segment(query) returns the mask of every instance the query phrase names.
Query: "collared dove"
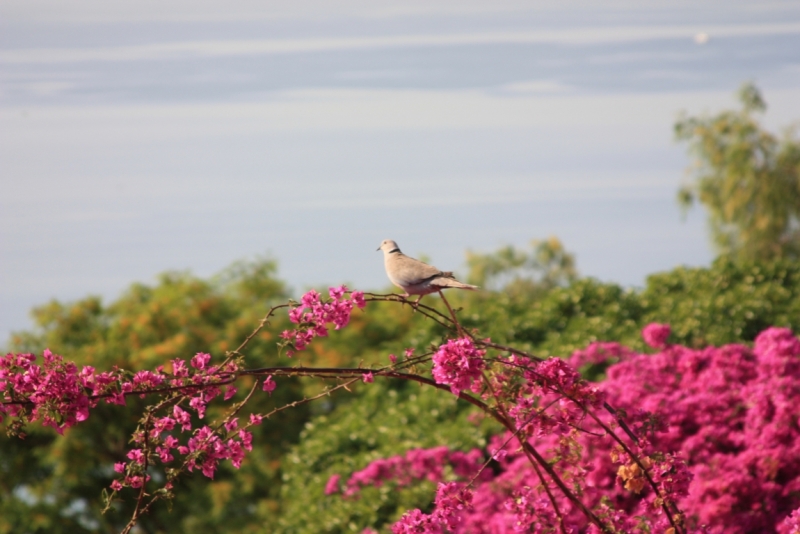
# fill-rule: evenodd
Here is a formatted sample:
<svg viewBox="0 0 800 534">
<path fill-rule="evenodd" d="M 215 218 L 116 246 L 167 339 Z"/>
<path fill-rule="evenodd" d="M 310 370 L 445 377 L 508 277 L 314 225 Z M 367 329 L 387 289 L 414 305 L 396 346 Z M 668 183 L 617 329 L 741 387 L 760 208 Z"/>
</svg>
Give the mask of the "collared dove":
<svg viewBox="0 0 800 534">
<path fill-rule="evenodd" d="M 404 297 L 412 295 L 419 295 L 417 302 L 425 295 L 440 291 L 446 288 L 455 288 L 471 290 L 479 289 L 477 286 L 461 283 L 455 279 L 452 272 L 444 272 L 432 266 L 405 255 L 401 251 L 394 240 L 384 240 L 378 249 L 383 251 L 386 271 L 388 277 L 393 284 L 404 290 Z"/>
</svg>

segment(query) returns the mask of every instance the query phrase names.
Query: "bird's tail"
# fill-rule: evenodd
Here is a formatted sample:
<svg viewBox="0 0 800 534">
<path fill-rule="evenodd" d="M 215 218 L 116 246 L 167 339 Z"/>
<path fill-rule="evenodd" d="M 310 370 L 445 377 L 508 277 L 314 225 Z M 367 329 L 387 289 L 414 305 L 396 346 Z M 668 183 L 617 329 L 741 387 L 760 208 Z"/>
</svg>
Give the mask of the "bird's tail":
<svg viewBox="0 0 800 534">
<path fill-rule="evenodd" d="M 451 278 L 440 277 L 431 281 L 431 285 L 436 286 L 443 288 L 454 288 L 470 290 L 475 290 L 479 289 L 479 286 L 472 285 L 463 283 Z"/>
</svg>

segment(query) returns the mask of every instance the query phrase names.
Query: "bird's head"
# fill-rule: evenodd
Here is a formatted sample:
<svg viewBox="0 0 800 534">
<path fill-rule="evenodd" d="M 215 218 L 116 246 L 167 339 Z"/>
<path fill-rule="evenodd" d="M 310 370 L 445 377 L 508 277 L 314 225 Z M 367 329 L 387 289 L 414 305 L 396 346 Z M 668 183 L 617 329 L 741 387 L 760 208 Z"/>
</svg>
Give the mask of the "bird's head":
<svg viewBox="0 0 800 534">
<path fill-rule="evenodd" d="M 388 239 L 383 240 L 380 246 L 377 250 L 381 251 L 381 249 L 385 253 L 389 253 L 395 250 L 399 251 L 399 248 L 395 241 Z"/>
</svg>

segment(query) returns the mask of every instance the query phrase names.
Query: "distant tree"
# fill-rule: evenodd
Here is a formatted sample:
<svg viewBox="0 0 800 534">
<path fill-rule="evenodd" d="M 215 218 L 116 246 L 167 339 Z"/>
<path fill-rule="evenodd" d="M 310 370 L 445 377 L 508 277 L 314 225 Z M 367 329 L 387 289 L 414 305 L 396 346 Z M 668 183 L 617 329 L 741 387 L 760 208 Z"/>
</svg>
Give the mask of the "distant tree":
<svg viewBox="0 0 800 534">
<path fill-rule="evenodd" d="M 746 83 L 739 91 L 741 110 L 728 110 L 713 116 L 681 117 L 675 125 L 676 139 L 689 142 L 689 149 L 695 158 L 692 168 L 695 181 L 679 190 L 678 200 L 686 209 L 699 200 L 709 211 L 709 223 L 713 240 L 720 254 L 739 259 L 761 260 L 781 257 L 800 258 L 800 143 L 788 129 L 781 140 L 762 128 L 755 116 L 766 109 L 766 104 L 756 86 Z"/>
<path fill-rule="evenodd" d="M 531 250 L 528 252 L 510 245 L 488 254 L 475 253 L 471 251 L 467 251 L 467 264 L 469 268 L 468 281 L 487 289 L 500 289 L 512 293 L 542 293 L 554 287 L 567 284 L 577 279 L 578 275 L 575 265 L 574 255 L 566 250 L 560 240 L 555 235 L 545 240 L 532 240 L 530 244 Z"/>
</svg>

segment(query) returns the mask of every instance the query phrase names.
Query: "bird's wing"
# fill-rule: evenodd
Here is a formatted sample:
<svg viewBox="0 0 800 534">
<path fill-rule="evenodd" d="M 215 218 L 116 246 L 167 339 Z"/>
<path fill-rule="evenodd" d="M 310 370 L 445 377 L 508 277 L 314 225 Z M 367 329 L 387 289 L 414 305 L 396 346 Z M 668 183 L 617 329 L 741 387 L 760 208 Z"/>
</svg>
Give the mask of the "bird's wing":
<svg viewBox="0 0 800 534">
<path fill-rule="evenodd" d="M 437 268 L 405 255 L 401 253 L 395 253 L 390 256 L 387 262 L 387 272 L 392 279 L 405 285 L 415 285 L 423 282 L 427 280 L 444 274 Z"/>
</svg>

